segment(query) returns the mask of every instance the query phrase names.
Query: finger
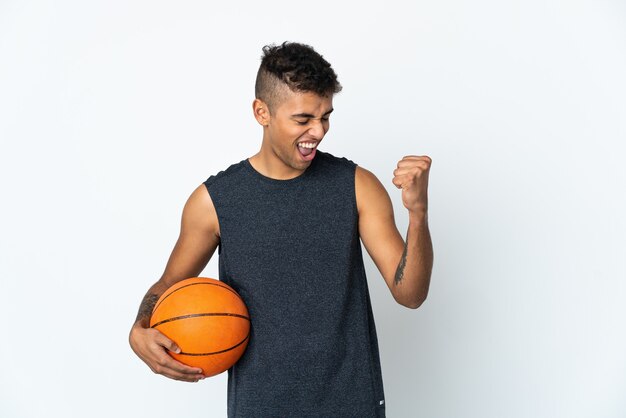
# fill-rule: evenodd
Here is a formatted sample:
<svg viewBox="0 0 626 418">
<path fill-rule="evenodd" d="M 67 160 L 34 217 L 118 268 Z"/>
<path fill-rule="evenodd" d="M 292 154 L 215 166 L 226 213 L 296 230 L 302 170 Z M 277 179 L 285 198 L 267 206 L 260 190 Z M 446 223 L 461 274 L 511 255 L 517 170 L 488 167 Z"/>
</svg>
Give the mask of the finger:
<svg viewBox="0 0 626 418">
<path fill-rule="evenodd" d="M 154 371 L 155 373 L 160 374 L 168 378 L 180 381 L 191 382 L 197 382 L 205 378 L 205 376 L 201 374 L 196 374 L 190 375 L 192 374 L 181 373 L 171 369 L 163 368 L 156 368 Z"/>
<path fill-rule="evenodd" d="M 181 350 L 180 349 L 175 343 L 175 342 L 167 337 L 163 334 L 157 330 L 154 329 L 155 333 L 155 339 L 156 343 L 165 348 L 165 349 L 178 354 Z"/>
<path fill-rule="evenodd" d="M 204 377 L 202 369 L 186 365 L 174 359 L 167 354 L 163 353 L 156 362 L 156 365 L 154 369 L 155 373 L 162 374 L 168 377 L 180 380 L 191 381 L 200 379 Z"/>
<path fill-rule="evenodd" d="M 422 156 L 411 155 L 407 155 L 402 158 L 402 160 L 422 161 L 425 161 L 431 164 L 432 160 L 429 156 L 424 155 Z"/>
<path fill-rule="evenodd" d="M 157 359 L 158 363 L 169 368 L 181 373 L 194 374 L 203 373 L 202 369 L 195 367 L 191 367 L 180 362 L 171 357 L 163 348 L 171 352 L 179 354 L 182 350 L 173 341 L 157 330 L 156 330 L 155 338 L 155 342 L 162 347 L 159 351 Z"/>
<path fill-rule="evenodd" d="M 399 189 L 403 188 L 408 182 L 407 180 L 408 180 L 407 176 L 396 176 L 392 179 L 392 183 Z"/>
<path fill-rule="evenodd" d="M 175 372 L 183 374 L 192 375 L 202 374 L 204 372 L 201 368 L 189 366 L 175 359 L 168 354 L 162 350 L 157 359 L 157 364 L 162 367 Z"/>
<path fill-rule="evenodd" d="M 398 161 L 398 166 L 409 165 L 419 163 L 423 163 L 427 165 L 431 165 L 432 161 L 429 156 L 406 156 L 402 158 L 402 159 Z"/>
<path fill-rule="evenodd" d="M 412 177 L 421 175 L 428 172 L 428 169 L 420 167 L 418 167 L 412 166 L 414 167 L 410 167 L 396 168 L 393 172 L 394 176 L 410 176 Z"/>
<path fill-rule="evenodd" d="M 398 162 L 397 167 L 400 168 L 421 167 L 419 168 L 428 169 L 431 165 L 429 161 L 423 160 L 402 160 Z"/>
<path fill-rule="evenodd" d="M 161 367 L 157 367 L 153 369 L 153 373 L 159 374 L 171 379 L 182 381 L 191 382 L 195 382 L 200 380 L 204 377 L 200 374 L 192 375 L 178 372 L 174 370 Z"/>
</svg>

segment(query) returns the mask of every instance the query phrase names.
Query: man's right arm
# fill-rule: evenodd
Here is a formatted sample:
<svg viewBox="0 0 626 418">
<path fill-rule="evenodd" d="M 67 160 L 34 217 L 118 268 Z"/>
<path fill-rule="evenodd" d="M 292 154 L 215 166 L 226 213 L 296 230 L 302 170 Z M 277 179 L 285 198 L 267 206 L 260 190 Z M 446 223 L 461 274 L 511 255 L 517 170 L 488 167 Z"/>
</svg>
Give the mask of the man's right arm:
<svg viewBox="0 0 626 418">
<path fill-rule="evenodd" d="M 197 381 L 203 377 L 201 369 L 186 366 L 172 358 L 166 351 L 175 352 L 179 350 L 175 343 L 156 330 L 149 327 L 150 316 L 159 297 L 171 286 L 181 280 L 199 275 L 210 259 L 219 243 L 219 225 L 216 212 L 211 199 L 204 185 L 200 185 L 191 195 L 186 204 L 183 211 L 180 235 L 171 254 L 162 277 L 149 289 L 141 303 L 136 319 L 129 336 L 129 341 L 133 350 L 154 372 L 173 379 L 192 382 Z"/>
</svg>

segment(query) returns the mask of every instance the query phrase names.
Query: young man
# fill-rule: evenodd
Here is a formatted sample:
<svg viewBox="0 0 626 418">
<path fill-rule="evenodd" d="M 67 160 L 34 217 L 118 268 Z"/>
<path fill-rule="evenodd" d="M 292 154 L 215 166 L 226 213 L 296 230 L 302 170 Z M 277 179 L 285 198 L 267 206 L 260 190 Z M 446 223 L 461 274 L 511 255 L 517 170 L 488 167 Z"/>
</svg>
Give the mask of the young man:
<svg viewBox="0 0 626 418">
<path fill-rule="evenodd" d="M 433 252 L 427 221 L 427 187 L 431 158 L 424 156 L 405 156 L 394 171 L 393 184 L 402 190 L 402 200 L 410 215 L 406 244 L 395 225 L 391 201 L 384 187 L 373 174 L 344 158 L 338 158 L 317 149 L 328 130 L 333 96 L 342 89 L 330 64 L 309 46 L 293 43 L 266 47 L 257 78 L 253 113 L 264 132 L 259 153 L 209 178 L 192 193 L 183 211 L 181 232 L 162 277 L 150 288 L 143 301 L 129 339 L 134 352 L 154 371 L 173 379 L 194 382 L 203 378 L 202 371 L 179 363 L 166 353 L 179 351 L 176 344 L 148 325 L 151 311 L 158 297 L 174 282 L 199 275 L 219 245 L 219 278 L 237 290 L 248 306 L 251 320 L 251 334 L 247 350 L 228 375 L 228 417 L 385 417 L 385 407 L 377 339 L 361 251 L 361 240 L 375 263 L 398 304 L 417 309 L 427 297 L 433 260 Z"/>
</svg>

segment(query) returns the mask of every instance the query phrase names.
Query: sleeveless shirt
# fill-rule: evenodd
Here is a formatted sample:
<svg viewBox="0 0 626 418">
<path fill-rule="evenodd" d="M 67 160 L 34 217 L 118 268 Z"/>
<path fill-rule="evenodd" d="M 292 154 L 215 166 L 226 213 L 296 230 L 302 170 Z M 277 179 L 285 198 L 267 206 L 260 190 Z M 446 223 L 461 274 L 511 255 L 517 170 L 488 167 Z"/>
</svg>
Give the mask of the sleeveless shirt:
<svg viewBox="0 0 626 418">
<path fill-rule="evenodd" d="M 237 291 L 248 306 L 251 323 L 250 337 L 246 351 L 237 363 L 228 370 L 228 414 L 229 418 L 272 417 L 385 417 L 385 410 L 382 377 L 377 338 L 360 243 L 355 190 L 356 163 L 318 151 L 310 166 L 298 177 L 287 180 L 270 179 L 257 172 L 247 159 L 233 165 L 204 181 L 216 210 L 220 228 L 219 259 L 219 278 Z"/>
</svg>

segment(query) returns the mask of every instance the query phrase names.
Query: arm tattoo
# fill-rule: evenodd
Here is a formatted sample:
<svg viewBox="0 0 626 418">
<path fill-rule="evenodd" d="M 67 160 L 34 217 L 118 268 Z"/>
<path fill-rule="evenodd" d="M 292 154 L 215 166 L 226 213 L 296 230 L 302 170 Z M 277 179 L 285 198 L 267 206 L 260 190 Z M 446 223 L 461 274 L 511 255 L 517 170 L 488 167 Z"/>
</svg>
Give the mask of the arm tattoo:
<svg viewBox="0 0 626 418">
<path fill-rule="evenodd" d="M 401 282 L 404 276 L 404 270 L 406 265 L 407 249 L 407 244 L 405 244 L 403 253 L 395 274 L 394 282 L 396 286 L 397 285 Z"/>
<path fill-rule="evenodd" d="M 146 318 L 150 318 L 155 305 L 158 300 L 158 296 L 156 294 L 148 293 L 142 301 L 137 315 L 136 322 L 142 320 Z"/>
</svg>

